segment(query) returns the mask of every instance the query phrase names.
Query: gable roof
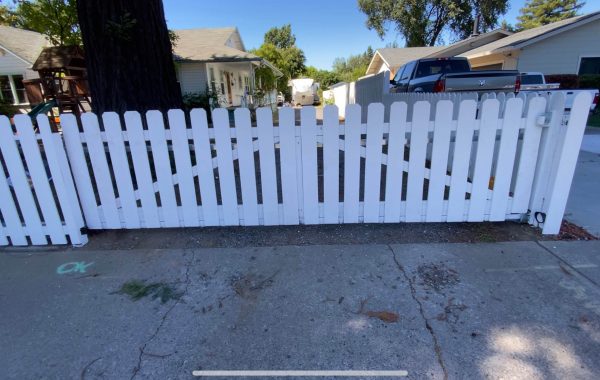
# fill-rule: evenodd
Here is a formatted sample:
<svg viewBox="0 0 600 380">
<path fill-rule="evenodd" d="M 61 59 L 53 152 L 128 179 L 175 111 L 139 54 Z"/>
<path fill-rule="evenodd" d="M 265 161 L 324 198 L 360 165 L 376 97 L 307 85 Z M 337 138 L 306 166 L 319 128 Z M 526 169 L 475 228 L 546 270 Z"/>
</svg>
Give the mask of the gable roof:
<svg viewBox="0 0 600 380">
<path fill-rule="evenodd" d="M 222 61 L 261 60 L 256 55 L 246 52 L 237 28 L 233 27 L 226 28 L 211 28 L 175 30 L 175 32 L 178 37 L 174 49 L 175 59 L 179 60 L 200 61 L 204 62 L 217 61 Z"/>
<path fill-rule="evenodd" d="M 426 58 L 445 57 L 452 57 L 490 43 L 507 37 L 514 33 L 501 29 L 496 29 L 488 32 L 469 37 L 444 47 L 444 48 L 426 56 Z"/>
<path fill-rule="evenodd" d="M 6 49 L 29 64 L 32 64 L 38 57 L 43 47 L 48 46 L 48 42 L 44 35 L 39 33 L 13 27 L 0 25 L 0 46 Z"/>
<path fill-rule="evenodd" d="M 521 48 L 563 32 L 595 20 L 600 19 L 600 11 L 567 19 L 515 33 L 509 36 L 466 52 L 460 55 L 470 58 L 472 58 Z"/>
<path fill-rule="evenodd" d="M 380 70 L 376 66 L 384 62 L 390 69 L 397 68 L 410 61 L 421 58 L 440 50 L 446 48 L 446 46 L 434 46 L 432 47 L 419 47 L 397 48 L 387 48 L 377 49 L 367 69 L 366 74 L 374 74 Z"/>
</svg>

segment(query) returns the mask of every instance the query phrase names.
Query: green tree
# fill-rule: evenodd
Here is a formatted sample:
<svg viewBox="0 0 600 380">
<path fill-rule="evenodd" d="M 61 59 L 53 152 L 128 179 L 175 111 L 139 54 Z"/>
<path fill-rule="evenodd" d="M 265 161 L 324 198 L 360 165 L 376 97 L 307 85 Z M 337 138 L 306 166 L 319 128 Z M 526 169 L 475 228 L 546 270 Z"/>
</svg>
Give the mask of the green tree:
<svg viewBox="0 0 600 380">
<path fill-rule="evenodd" d="M 33 0 L 31 1 L 19 1 L 13 13 L 15 18 L 14 26 L 29 30 L 35 31 L 45 35 L 51 44 L 59 46 L 66 45 L 81 45 L 81 34 L 78 23 L 76 0 Z"/>
<path fill-rule="evenodd" d="M 374 54 L 374 50 L 369 46 L 365 52 L 357 55 L 352 55 L 347 58 L 336 58 L 333 63 L 333 71 L 341 81 L 352 82 L 365 75 L 368 66 Z"/>
<path fill-rule="evenodd" d="M 290 23 L 280 27 L 274 27 L 268 30 L 265 34 L 264 38 L 264 42 L 272 44 L 278 48 L 283 49 L 289 48 L 295 46 L 296 38 L 292 32 Z"/>
<path fill-rule="evenodd" d="M 331 85 L 342 81 L 338 75 L 338 74 L 332 71 L 326 70 L 317 69 L 316 67 L 312 66 L 307 66 L 304 75 L 305 77 L 314 79 L 316 82 L 320 84 L 321 88 L 327 88 Z"/>
<path fill-rule="evenodd" d="M 508 8 L 508 0 L 358 0 L 359 9 L 367 15 L 366 27 L 376 31 L 382 39 L 391 25 L 404 37 L 407 47 L 433 46 L 440 42 L 442 32 L 446 31 L 460 38 L 468 37 L 473 31 L 474 19 L 479 18 L 479 30 L 484 32 L 493 28 L 497 25 L 498 17 L 506 12 Z"/>
<path fill-rule="evenodd" d="M 17 19 L 14 13 L 13 9 L 12 9 L 5 5 L 0 5 L 0 25 L 15 26 L 16 24 Z"/>
<path fill-rule="evenodd" d="M 292 32 L 290 24 L 278 28 L 276 27 L 269 29 L 265 35 L 263 44 L 257 49 L 251 50 L 252 53 L 267 60 L 281 70 L 284 76 L 277 81 L 277 87 L 278 91 L 288 94 L 289 90 L 287 85 L 289 80 L 300 76 L 305 70 L 305 63 L 306 59 L 303 51 L 295 45 L 296 38 Z"/>
<path fill-rule="evenodd" d="M 528 0 L 522 9 L 520 9 L 520 14 L 517 18 L 519 21 L 516 26 L 518 30 L 530 29 L 576 16 L 581 8 L 585 5 L 585 1 L 575 0 Z"/>
</svg>

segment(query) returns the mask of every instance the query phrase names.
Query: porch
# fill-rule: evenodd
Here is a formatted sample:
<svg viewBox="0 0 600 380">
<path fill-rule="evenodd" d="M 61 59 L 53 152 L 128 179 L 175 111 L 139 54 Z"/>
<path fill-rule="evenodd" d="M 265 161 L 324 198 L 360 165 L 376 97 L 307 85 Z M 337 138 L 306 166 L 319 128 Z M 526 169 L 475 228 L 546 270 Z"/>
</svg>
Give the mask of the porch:
<svg viewBox="0 0 600 380">
<path fill-rule="evenodd" d="M 178 77 L 183 94 L 199 93 L 204 94 L 208 92 L 212 95 L 211 107 L 233 108 L 238 107 L 255 107 L 264 106 L 276 103 L 276 90 L 257 96 L 257 89 L 261 87 L 260 78 L 256 78 L 255 71 L 261 67 L 269 67 L 274 73 L 276 77 L 282 77 L 281 72 L 269 63 L 261 59 L 256 60 L 229 61 L 209 62 L 179 62 L 178 67 Z"/>
</svg>

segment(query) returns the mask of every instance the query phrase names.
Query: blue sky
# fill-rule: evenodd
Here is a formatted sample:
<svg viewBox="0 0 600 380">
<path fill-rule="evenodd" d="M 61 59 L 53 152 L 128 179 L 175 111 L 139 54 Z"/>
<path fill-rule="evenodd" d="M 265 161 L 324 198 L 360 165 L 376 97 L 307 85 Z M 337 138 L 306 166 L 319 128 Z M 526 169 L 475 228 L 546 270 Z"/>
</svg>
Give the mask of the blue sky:
<svg viewBox="0 0 600 380">
<path fill-rule="evenodd" d="M 163 0 L 168 27 L 172 29 L 237 26 L 247 49 L 260 46 L 265 32 L 271 27 L 291 23 L 293 31 L 297 38 L 297 45 L 304 50 L 307 60 L 306 64 L 325 69 L 331 68 L 332 61 L 337 57 L 345 57 L 363 52 L 370 44 L 373 48 L 382 47 L 391 42 L 396 41 L 402 46 L 404 40 L 392 29 L 382 41 L 374 31 L 370 31 L 365 27 L 366 16 L 359 11 L 356 0 L 304 0 L 300 1 L 270 0 L 219 0 L 215 1 L 199 0 Z M 512 0 L 510 4 L 510 9 L 504 17 L 507 21 L 514 24 L 519 11 L 525 0 Z M 599 9 L 598 0 L 588 0 L 583 12 L 588 13 Z"/>
</svg>

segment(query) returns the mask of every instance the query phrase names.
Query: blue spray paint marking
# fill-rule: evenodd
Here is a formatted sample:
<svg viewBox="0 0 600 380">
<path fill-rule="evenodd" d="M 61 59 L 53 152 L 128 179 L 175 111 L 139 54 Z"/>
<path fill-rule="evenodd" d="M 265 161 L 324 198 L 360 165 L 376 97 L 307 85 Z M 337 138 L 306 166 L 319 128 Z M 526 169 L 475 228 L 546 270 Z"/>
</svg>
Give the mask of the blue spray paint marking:
<svg viewBox="0 0 600 380">
<path fill-rule="evenodd" d="M 83 262 L 69 262 L 61 265 L 57 268 L 56 272 L 61 275 L 71 273 L 85 273 L 87 268 L 93 264 L 95 263 L 91 262 L 86 264 L 85 261 L 81 261 Z"/>
</svg>

